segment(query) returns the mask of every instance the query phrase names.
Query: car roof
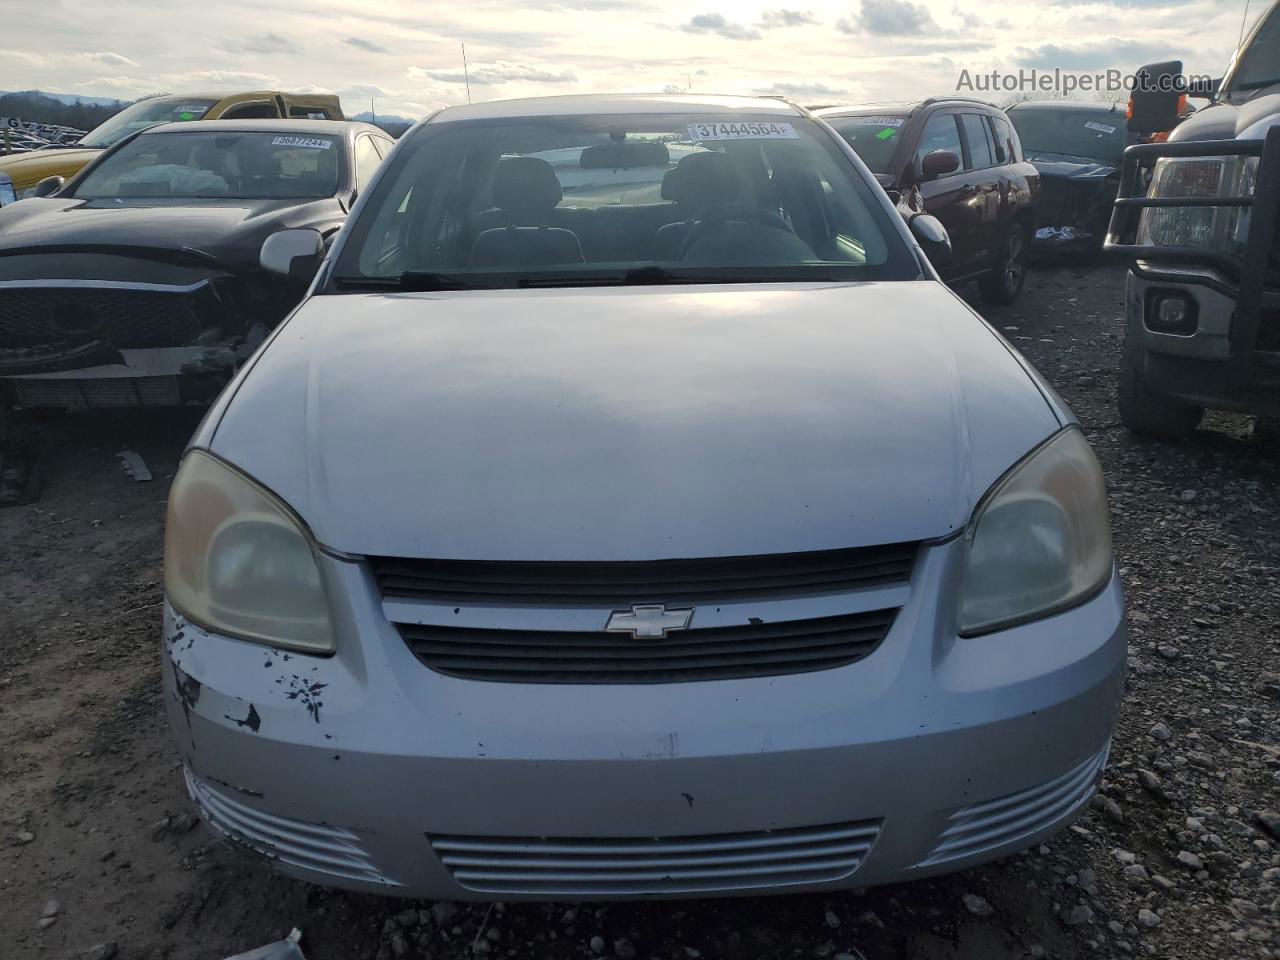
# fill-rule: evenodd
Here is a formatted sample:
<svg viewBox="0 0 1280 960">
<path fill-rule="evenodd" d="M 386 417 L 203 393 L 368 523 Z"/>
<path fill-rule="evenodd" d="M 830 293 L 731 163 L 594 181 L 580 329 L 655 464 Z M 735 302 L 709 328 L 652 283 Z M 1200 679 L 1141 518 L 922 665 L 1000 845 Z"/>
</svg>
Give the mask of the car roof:
<svg viewBox="0 0 1280 960">
<path fill-rule="evenodd" d="M 1026 111 L 1031 110 L 1057 112 L 1086 112 L 1090 113 L 1124 115 L 1121 106 L 1094 101 L 1054 100 L 1023 101 L 1010 105 L 1006 110 Z"/>
<path fill-rule="evenodd" d="M 883 103 L 869 103 L 853 105 L 845 105 L 825 107 L 812 111 L 817 117 L 828 117 L 853 116 L 875 114 L 908 114 L 913 110 L 920 106 L 920 102 L 904 102 L 896 101 Z"/>
<path fill-rule="evenodd" d="M 432 117 L 429 122 L 434 123 L 481 119 L 517 118 L 547 116 L 610 114 L 656 114 L 667 113 L 700 114 L 724 116 L 728 112 L 774 115 L 782 117 L 803 117 L 805 112 L 786 100 L 770 97 L 722 96 L 686 94 L 592 94 L 588 95 L 569 95 L 503 100 L 446 108 Z"/>
<path fill-rule="evenodd" d="M 302 135 L 310 134 L 343 135 L 364 131 L 385 137 L 389 135 L 374 125 L 362 122 L 351 121 L 269 118 L 263 119 L 184 121 L 159 124 L 141 131 L 139 135 L 154 136 L 185 132 L 209 132 L 219 130 L 231 132 L 272 132 Z"/>
</svg>

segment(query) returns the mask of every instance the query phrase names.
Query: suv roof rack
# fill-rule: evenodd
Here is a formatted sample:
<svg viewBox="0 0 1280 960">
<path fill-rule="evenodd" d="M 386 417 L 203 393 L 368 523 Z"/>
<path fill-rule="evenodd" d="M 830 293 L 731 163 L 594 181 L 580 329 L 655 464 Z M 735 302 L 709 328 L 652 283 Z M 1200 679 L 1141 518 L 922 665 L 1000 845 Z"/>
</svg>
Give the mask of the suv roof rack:
<svg viewBox="0 0 1280 960">
<path fill-rule="evenodd" d="M 958 96 L 938 96 L 927 98 L 921 102 L 921 106 L 927 106 L 937 102 L 954 101 L 958 101 L 978 104 L 997 109 L 991 102 L 972 97 Z"/>
</svg>

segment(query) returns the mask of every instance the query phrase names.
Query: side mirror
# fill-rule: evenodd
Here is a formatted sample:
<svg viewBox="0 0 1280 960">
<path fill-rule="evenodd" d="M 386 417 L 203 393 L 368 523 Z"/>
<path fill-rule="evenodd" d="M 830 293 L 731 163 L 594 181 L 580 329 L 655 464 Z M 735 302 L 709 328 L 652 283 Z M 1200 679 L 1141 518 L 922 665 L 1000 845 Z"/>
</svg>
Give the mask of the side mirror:
<svg viewBox="0 0 1280 960">
<path fill-rule="evenodd" d="M 1128 131 L 1133 134 L 1148 135 L 1171 131 L 1177 124 L 1180 101 L 1185 89 L 1185 81 L 1182 76 L 1183 66 L 1182 61 L 1169 61 L 1146 65 L 1138 69 L 1129 102 Z"/>
<path fill-rule="evenodd" d="M 937 218 L 928 214 L 916 214 L 911 217 L 908 223 L 910 230 L 932 264 L 936 267 L 946 266 L 952 258 L 952 247 L 947 230 Z"/>
<path fill-rule="evenodd" d="M 64 177 L 57 175 L 44 178 L 35 185 L 32 196 L 37 197 L 48 197 L 56 193 L 64 186 L 66 181 Z"/>
<path fill-rule="evenodd" d="M 282 275 L 299 282 L 308 281 L 313 277 L 323 257 L 324 249 L 323 237 L 319 232 L 311 229 L 287 229 L 272 234 L 266 238 L 261 249 L 259 261 L 262 268 L 271 272 Z"/>
<path fill-rule="evenodd" d="M 953 151 L 937 150 L 929 153 L 923 158 L 921 166 L 921 182 L 928 182 L 955 171 L 960 168 L 960 159 Z"/>
</svg>

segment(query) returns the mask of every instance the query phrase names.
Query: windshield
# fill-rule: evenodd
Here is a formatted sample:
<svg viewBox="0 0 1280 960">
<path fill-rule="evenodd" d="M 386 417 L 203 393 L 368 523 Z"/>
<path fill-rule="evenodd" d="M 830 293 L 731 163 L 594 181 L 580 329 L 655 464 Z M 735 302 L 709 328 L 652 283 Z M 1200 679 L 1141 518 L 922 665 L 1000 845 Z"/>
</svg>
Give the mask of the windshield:
<svg viewBox="0 0 1280 960">
<path fill-rule="evenodd" d="M 1113 112 L 1015 108 L 1006 112 L 1017 132 L 1026 155 L 1056 154 L 1098 161 L 1119 166 L 1127 141 L 1127 122 L 1123 113 Z"/>
<path fill-rule="evenodd" d="M 156 98 L 140 101 L 119 112 L 84 136 L 79 142 L 79 146 L 106 148 L 111 146 L 133 133 L 161 123 L 203 119 L 206 113 L 218 101 L 211 99 L 187 98 Z"/>
<path fill-rule="evenodd" d="M 854 116 L 826 117 L 827 122 L 849 143 L 872 172 L 884 174 L 891 173 L 890 166 L 898 145 L 906 120 L 906 115 L 888 115 L 882 113 Z"/>
<path fill-rule="evenodd" d="M 333 271 L 337 286 L 368 286 L 417 273 L 447 274 L 452 286 L 508 286 L 619 281 L 639 270 L 649 283 L 680 276 L 709 282 L 748 279 L 894 279 L 918 276 L 918 268 L 868 185 L 821 126 L 803 117 L 671 115 L 644 116 L 628 114 L 433 123 L 401 145 L 356 222 Z"/>
<path fill-rule="evenodd" d="M 1280 83 L 1280 7 L 1276 5 L 1253 37 L 1248 47 L 1242 51 L 1228 82 L 1232 91 L 1249 91 Z"/>
<path fill-rule="evenodd" d="M 102 159 L 74 188 L 74 196 L 84 199 L 176 198 L 249 199 L 316 198 L 333 196 L 337 191 L 343 148 L 341 138 L 330 136 L 297 136 L 271 132 L 192 131 L 143 134 Z"/>
</svg>

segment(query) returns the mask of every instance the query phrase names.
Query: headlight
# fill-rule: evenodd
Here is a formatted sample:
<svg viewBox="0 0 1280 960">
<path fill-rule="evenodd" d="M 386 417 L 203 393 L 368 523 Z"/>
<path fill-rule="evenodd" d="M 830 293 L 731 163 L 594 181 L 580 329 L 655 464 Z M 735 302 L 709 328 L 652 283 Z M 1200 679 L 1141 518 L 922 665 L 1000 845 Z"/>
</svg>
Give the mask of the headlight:
<svg viewBox="0 0 1280 960">
<path fill-rule="evenodd" d="M 966 547 L 959 612 L 959 632 L 964 635 L 984 633 L 1055 613 L 1088 599 L 1110 579 L 1113 561 L 1109 516 L 1102 470 L 1081 430 L 1071 426 L 1034 451 L 1000 480 L 980 503 L 965 534 Z"/>
<path fill-rule="evenodd" d="M 1239 207 L 1184 207 L 1180 208 L 1147 208 L 1142 211 L 1139 222 L 1138 244 L 1158 246 L 1190 246 L 1240 254 L 1247 242 L 1249 209 Z M 1161 158 L 1155 165 L 1148 195 L 1152 199 L 1193 198 L 1210 198 L 1253 195 L 1259 163 L 1259 157 L 1221 156 L 1209 157 Z"/>
<path fill-rule="evenodd" d="M 313 543 L 305 528 L 283 503 L 243 475 L 207 453 L 192 450 L 184 459 L 170 491 L 165 538 L 164 575 L 168 599 L 175 609 L 203 627 L 248 640 L 315 653 L 332 653 L 334 644 L 327 603 Z"/>
</svg>

